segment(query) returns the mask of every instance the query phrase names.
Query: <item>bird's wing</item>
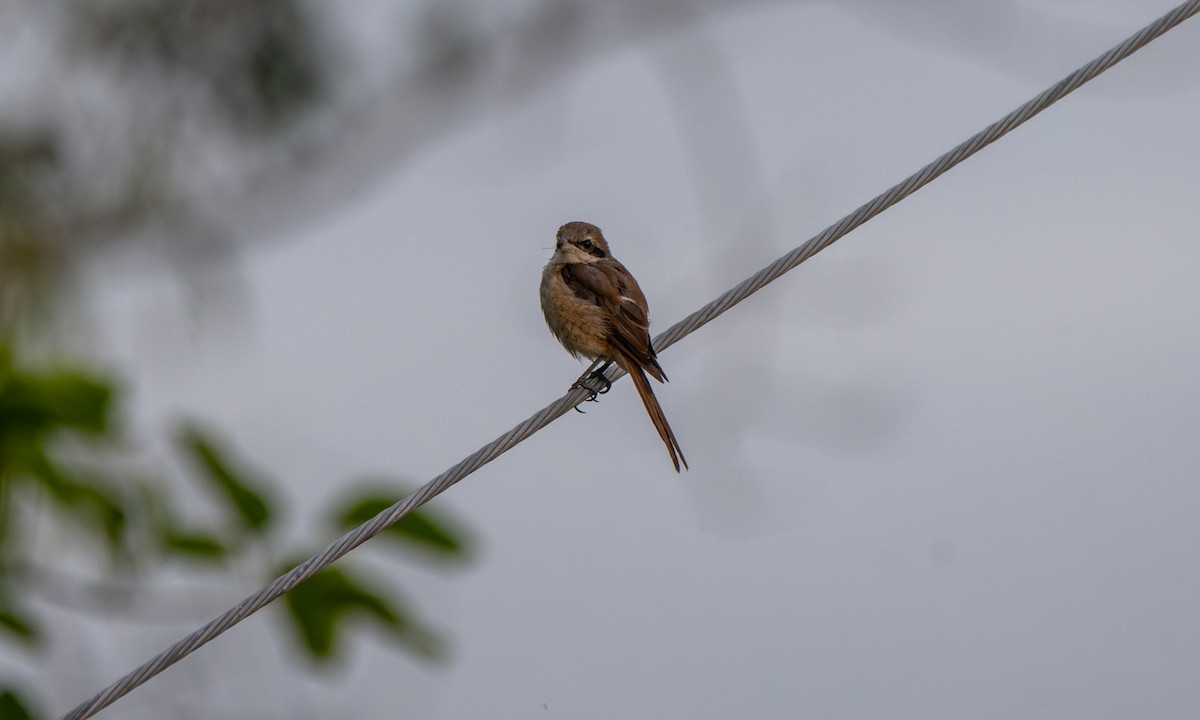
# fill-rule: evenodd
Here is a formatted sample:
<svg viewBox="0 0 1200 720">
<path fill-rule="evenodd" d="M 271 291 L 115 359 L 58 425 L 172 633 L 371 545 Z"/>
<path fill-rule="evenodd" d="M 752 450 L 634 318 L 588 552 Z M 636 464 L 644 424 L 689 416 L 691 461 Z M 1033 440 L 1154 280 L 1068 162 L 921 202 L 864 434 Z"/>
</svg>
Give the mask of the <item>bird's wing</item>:
<svg viewBox="0 0 1200 720">
<path fill-rule="evenodd" d="M 565 265 L 562 272 L 567 284 L 579 299 L 598 305 L 606 311 L 610 341 L 625 354 L 658 380 L 665 381 L 665 375 L 656 358 L 649 334 L 648 306 L 644 295 L 633 276 L 617 261 L 610 258 L 593 263 Z"/>
</svg>

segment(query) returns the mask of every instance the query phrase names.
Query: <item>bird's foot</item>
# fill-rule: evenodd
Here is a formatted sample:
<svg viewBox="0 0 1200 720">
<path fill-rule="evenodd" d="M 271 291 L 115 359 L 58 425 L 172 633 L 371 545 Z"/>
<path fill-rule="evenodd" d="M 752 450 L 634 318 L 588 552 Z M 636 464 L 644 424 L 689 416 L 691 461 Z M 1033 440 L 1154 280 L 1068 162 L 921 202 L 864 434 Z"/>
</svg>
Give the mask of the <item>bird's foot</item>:
<svg viewBox="0 0 1200 720">
<path fill-rule="evenodd" d="M 581 389 L 589 391 L 589 396 L 582 402 L 594 402 L 598 400 L 598 396 L 605 394 L 611 389 L 612 383 L 604 374 L 610 363 L 606 363 L 596 370 L 587 372 L 582 376 L 571 386 L 571 390 Z M 577 405 L 574 409 L 583 414 Z"/>
</svg>

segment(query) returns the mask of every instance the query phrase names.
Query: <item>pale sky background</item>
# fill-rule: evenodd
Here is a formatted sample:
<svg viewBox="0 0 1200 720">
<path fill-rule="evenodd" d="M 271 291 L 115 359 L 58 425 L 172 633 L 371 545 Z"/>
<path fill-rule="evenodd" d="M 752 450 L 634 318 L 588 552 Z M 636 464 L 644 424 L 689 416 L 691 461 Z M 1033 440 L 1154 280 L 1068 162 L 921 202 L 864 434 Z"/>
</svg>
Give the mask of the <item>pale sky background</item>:
<svg viewBox="0 0 1200 720">
<path fill-rule="evenodd" d="M 369 546 L 356 551 L 394 574 L 420 612 L 454 641 L 452 662 L 432 669 L 367 637 L 356 638 L 347 668 L 331 676 L 298 673 L 271 611 L 255 616 L 99 715 L 105 718 L 957 718 L 1195 718 L 1200 710 L 1200 242 L 1200 74 L 1200 20 L 1193 19 L 660 356 L 672 382 L 656 390 L 692 468 L 677 477 L 629 382 L 622 381 L 584 416 L 571 413 L 434 501 L 469 524 L 481 547 L 474 565 L 454 574 L 385 560 Z M 153 429 L 187 415 L 208 420 L 287 488 L 298 516 L 313 516 L 347 478 L 384 471 L 424 482 L 560 395 L 582 370 L 544 328 L 536 288 L 559 223 L 580 218 L 598 224 L 650 298 L 653 332 L 662 330 L 1176 5 L 1174 0 L 915 2 L 732 3 L 675 32 L 635 31 L 613 22 L 579 41 L 579 60 L 513 97 L 498 72 L 450 128 L 321 207 L 279 184 L 229 207 L 244 248 L 202 291 L 217 295 L 197 305 L 168 270 L 115 256 L 100 258 L 86 278 L 101 354 L 128 375 L 131 428 Z M 209 589 L 177 624 L 93 623 L 62 613 L 63 634 L 80 633 L 78 653 L 57 653 L 42 689 L 62 713 L 258 588 L 250 581 Z M 381 1 L 346 5 L 345 25 L 369 52 L 384 52 L 406 9 Z"/>
</svg>

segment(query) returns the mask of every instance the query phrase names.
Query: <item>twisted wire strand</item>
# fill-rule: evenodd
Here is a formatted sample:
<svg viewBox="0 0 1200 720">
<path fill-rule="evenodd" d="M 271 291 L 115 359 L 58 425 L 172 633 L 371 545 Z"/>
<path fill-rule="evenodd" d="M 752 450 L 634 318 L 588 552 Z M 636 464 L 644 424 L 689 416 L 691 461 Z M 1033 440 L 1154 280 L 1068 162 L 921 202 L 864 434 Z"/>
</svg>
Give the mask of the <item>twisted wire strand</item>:
<svg viewBox="0 0 1200 720">
<path fill-rule="evenodd" d="M 1200 0 L 1187 1 L 943 155 L 676 324 L 656 337 L 653 344 L 661 350 L 669 347 L 872 218 L 898 202 L 1188 18 L 1200 11 Z M 343 536 L 306 561 L 164 651 L 63 716 L 63 720 L 85 720 L 271 602 L 461 480 L 587 399 L 589 391 L 578 386 L 381 513 Z M 614 365 L 606 377 L 613 381 L 625 373 Z"/>
</svg>

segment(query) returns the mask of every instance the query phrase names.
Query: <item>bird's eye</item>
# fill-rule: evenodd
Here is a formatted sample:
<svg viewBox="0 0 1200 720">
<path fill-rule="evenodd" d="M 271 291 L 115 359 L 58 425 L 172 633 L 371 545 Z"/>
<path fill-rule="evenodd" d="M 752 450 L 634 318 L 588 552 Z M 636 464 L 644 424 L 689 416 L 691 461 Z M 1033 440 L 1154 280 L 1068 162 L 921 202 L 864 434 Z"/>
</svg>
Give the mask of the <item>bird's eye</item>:
<svg viewBox="0 0 1200 720">
<path fill-rule="evenodd" d="M 581 247 L 586 250 L 592 249 L 593 245 L 592 241 L 590 239 L 586 239 L 581 243 Z"/>
</svg>

